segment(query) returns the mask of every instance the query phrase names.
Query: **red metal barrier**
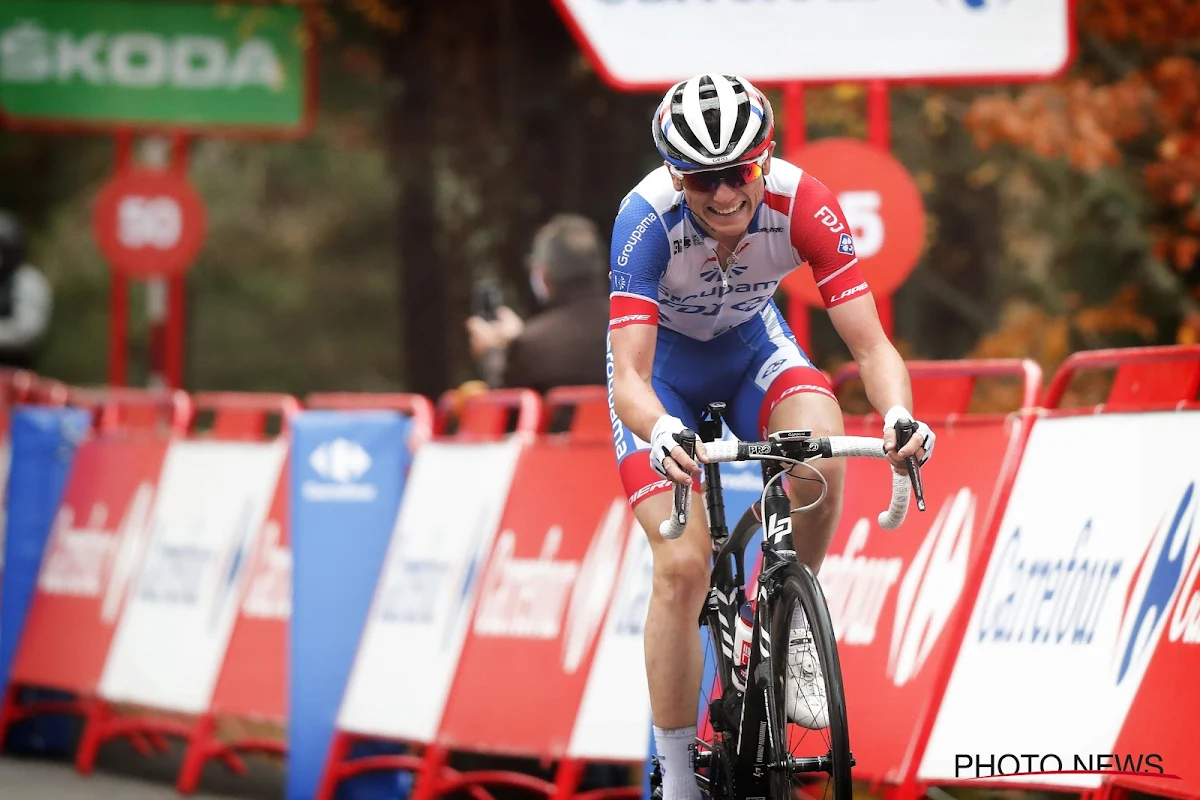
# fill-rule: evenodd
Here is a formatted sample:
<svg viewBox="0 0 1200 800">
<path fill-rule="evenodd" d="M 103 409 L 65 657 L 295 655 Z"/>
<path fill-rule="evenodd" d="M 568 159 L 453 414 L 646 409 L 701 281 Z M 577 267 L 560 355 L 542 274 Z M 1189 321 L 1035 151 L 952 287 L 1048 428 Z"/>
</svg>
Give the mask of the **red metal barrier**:
<svg viewBox="0 0 1200 800">
<path fill-rule="evenodd" d="M 940 419 L 968 413 L 977 382 L 982 378 L 1003 378 L 1020 379 L 1022 383 L 1020 408 L 1031 408 L 1036 406 L 1042 383 L 1042 371 L 1037 363 L 1029 359 L 983 359 L 977 360 L 929 361 L 911 361 L 906 364 L 910 376 L 913 399 L 913 413 L 923 419 Z M 850 363 L 839 369 L 834 375 L 833 386 L 835 393 L 840 394 L 852 379 L 861 379 L 857 363 Z"/>
<path fill-rule="evenodd" d="M 494 439 L 508 433 L 536 434 L 542 422 L 542 403 L 540 395 L 529 389 L 499 389 L 464 397 L 457 391 L 449 391 L 443 394 L 437 403 L 434 433 L 438 437 L 450 436 L 459 440 Z"/>
<path fill-rule="evenodd" d="M 191 419 L 192 409 L 190 399 L 183 391 L 154 390 L 127 388 L 76 388 L 54 381 L 43 380 L 27 371 L 9 371 L 0 380 L 3 390 L 3 402 L 28 402 L 76 406 L 91 412 L 94 432 L 105 435 L 133 432 L 173 435 L 184 433 Z M 71 714 L 93 721 L 107 715 L 107 707 L 103 700 L 89 694 L 70 700 L 17 704 L 18 682 L 14 681 L 0 708 L 0 740 L 7 727 L 20 720 L 48 714 Z M 166 742 L 155 731 L 117 731 L 114 735 L 128 737 L 136 749 L 147 756 L 155 749 L 166 752 Z"/>
<path fill-rule="evenodd" d="M 874 792 L 886 784 L 887 793 L 915 799 L 915 772 L 970 616 L 960 614 L 974 583 L 981 579 L 1034 415 L 1033 408 L 1041 388 L 1042 372 L 1035 362 L 1025 359 L 908 362 L 915 412 L 939 433 L 939 453 L 923 471 L 929 512 L 913 512 L 899 531 L 881 532 L 869 511 L 879 502 L 871 488 L 884 481 L 884 464 L 848 463 L 841 522 L 830 547 L 821 576 L 835 618 L 847 698 L 852 747 L 858 762 L 854 776 L 870 783 Z M 975 413 L 970 410 L 979 380 L 1000 379 L 1017 383 L 1007 413 Z M 853 435 L 879 435 L 880 416 L 873 412 L 845 416 L 846 433 Z M 836 372 L 832 384 L 844 402 L 850 383 L 859 378 L 858 366 L 851 363 Z M 950 616 L 937 621 L 930 608 L 956 602 Z"/>
<path fill-rule="evenodd" d="M 429 399 L 420 394 L 402 393 L 314 393 L 305 398 L 306 407 L 314 409 L 349 410 L 393 410 L 412 418 L 414 427 L 409 445 L 414 449 L 432 437 L 434 426 L 434 408 Z"/>
<path fill-rule="evenodd" d="M 37 376 L 32 372 L 25 370 L 6 368 L 0 368 L 0 405 L 9 406 L 27 402 L 37 382 Z"/>
<path fill-rule="evenodd" d="M 194 395 L 193 400 L 195 414 L 190 431 L 191 435 L 226 440 L 264 440 L 287 431 L 289 419 L 302 408 L 298 399 L 288 394 L 220 392 L 202 392 Z"/>
<path fill-rule="evenodd" d="M 577 725 L 584 692 L 592 676 L 592 657 L 601 634 L 600 613 L 588 644 L 581 638 L 568 647 L 567 631 L 527 638 L 514 631 L 503 632 L 506 610 L 486 606 L 490 599 L 481 595 L 473 617 L 476 632 L 482 615 L 492 614 L 489 635 L 468 634 L 434 743 L 427 748 L 414 786 L 412 800 L 433 800 L 459 791 L 495 786 L 516 788 L 555 800 L 633 800 L 642 796 L 642 786 L 622 786 L 577 793 L 588 759 L 571 753 L 569 745 Z M 604 474 L 602 464 L 612 459 L 606 390 L 602 387 L 568 387 L 547 393 L 547 407 L 585 409 L 562 435 L 572 444 L 588 442 L 566 457 L 560 440 L 543 438 L 523 453 L 500 526 L 509 541 L 511 559 L 533 558 L 543 551 L 545 531 L 556 530 L 553 560 L 582 565 L 576 588 L 571 590 L 571 608 L 577 608 L 579 584 L 595 602 L 597 590 L 615 591 L 632 516 L 626 506 L 614 471 Z M 451 778 L 443 768 L 450 750 L 537 758 L 555 766 L 553 781 L 502 769 L 473 770 Z M 481 566 L 484 585 L 498 586 L 503 569 L 493 557 Z M 518 711 L 538 697 L 552 699 L 535 718 L 522 719 Z M 578 481 L 565 466 L 577 467 L 587 477 L 588 491 L 566 499 Z M 563 654 L 579 647 L 570 665 Z M 623 512 L 616 519 L 611 516 L 614 507 Z M 493 691 L 496 685 L 505 687 L 503 694 Z M 542 665 L 531 673 L 530 664 Z"/>
<path fill-rule="evenodd" d="M 546 393 L 544 418 L 541 429 L 545 434 L 566 434 L 573 441 L 609 440 L 612 436 L 612 423 L 609 412 L 606 386 L 587 386 L 557 387 Z M 562 417 L 568 418 L 565 422 Z"/>
<path fill-rule="evenodd" d="M 245 774 L 247 767 L 235 751 L 255 751 L 282 754 L 286 751 L 283 743 L 267 739 L 253 738 L 230 742 L 221 742 L 215 739 L 216 717 L 211 709 L 192 721 L 184 722 L 151 708 L 126 716 L 117 716 L 109 703 L 97 698 L 91 704 L 76 757 L 77 770 L 87 774 L 93 770 L 99 748 L 108 740 L 122 737 L 145 738 L 161 752 L 167 752 L 166 737 L 182 738 L 187 742 L 185 757 L 176 786 L 184 794 L 195 790 L 205 762 L 213 757 L 219 759 L 235 774 Z M 286 432 L 292 415 L 300 409 L 300 402 L 294 397 L 286 394 L 218 392 L 210 392 L 193 395 L 188 432 L 194 438 L 217 439 L 228 441 L 263 441 Z"/>
<path fill-rule="evenodd" d="M 70 387 L 63 382 L 51 379 L 38 378 L 35 382 L 26 403 L 56 406 L 62 406 L 66 405 L 70 392 Z"/>
<path fill-rule="evenodd" d="M 1055 373 L 1040 404 L 1047 409 L 1060 409 L 1072 382 L 1079 374 L 1101 370 L 1116 370 L 1105 402 L 1088 407 L 1086 411 L 1097 413 L 1104 411 L 1141 411 L 1196 408 L 1200 391 L 1200 345 L 1113 349 L 1077 352 L 1068 357 Z"/>
<path fill-rule="evenodd" d="M 110 420 L 108 430 L 82 444 L 76 454 L 46 551 L 22 636 L 10 669 L 10 686 L 0 709 L 0 742 L 7 726 L 21 720 L 48 714 L 76 715 L 86 719 L 85 729 L 108 713 L 107 704 L 98 696 L 97 689 L 114 630 L 124 589 L 113 594 L 115 567 L 104 579 L 104 591 L 89 583 L 86 589 L 64 585 L 64 575 L 98 567 L 108 570 L 107 559 L 76 556 L 70 534 L 86 528 L 94 538 L 102 535 L 116 541 L 114 552 L 119 552 L 126 536 L 139 536 L 149 521 L 149 497 L 153 496 L 169 438 L 161 432 L 148 433 L 135 428 L 139 435 L 130 437 L 120 425 L 121 414 L 113 412 L 116 400 L 100 397 L 94 408 L 97 418 L 107 406 Z M 75 695 L 71 700 L 17 704 L 18 689 L 23 686 L 42 686 Z M 166 753 L 166 741 L 155 732 L 121 731 L 141 754 L 149 755 L 154 748 Z M 176 419 L 176 397 L 161 405 L 147 404 L 165 419 Z M 111 598 L 118 598 L 115 606 L 108 608 Z"/>
<path fill-rule="evenodd" d="M 172 435 L 185 433 L 192 421 L 193 409 L 191 398 L 181 390 L 127 388 L 129 387 L 93 388 L 68 387 L 65 403 L 92 412 L 94 428 L 99 432 L 129 431 L 133 430 L 157 432 Z"/>
<path fill-rule="evenodd" d="M 1168 346 L 1077 352 L 1068 357 L 1053 375 L 1038 407 L 1024 415 L 1027 419 L 1118 412 L 1168 411 L 1200 408 L 1197 397 L 1200 386 L 1200 346 Z M 1131 789 L 1162 794 L 1194 797 L 1194 793 L 1173 789 L 1168 782 L 1139 781 L 1136 777 L 1123 776 L 1103 782 L 1099 789 L 1090 790 L 1040 783 L 1031 778 L 1025 782 L 972 780 L 971 784 L 983 789 L 1042 790 L 1064 793 L 1078 792 L 1082 800 L 1126 800 Z M 938 680 L 937 700 L 918 721 L 917 746 L 908 760 L 899 786 L 889 788 L 888 800 L 913 800 L 925 796 L 929 786 L 916 778 L 940 708 L 944 701 L 957 656 L 956 651 L 942 664 Z M 990 552 L 975 565 L 968 579 L 969 592 L 963 594 L 952 621 L 956 641 L 963 641 L 983 583 L 990 560 Z M 1077 376 L 1108 369 L 1114 373 L 1103 402 L 1062 407 Z M 1018 457 L 996 506 L 988 533 L 989 551 L 995 542 L 1007 508 L 1020 462 Z"/>
<path fill-rule="evenodd" d="M 384 755 L 348 760 L 354 742 L 369 738 L 335 729 L 327 767 L 323 774 L 316 800 L 332 800 L 338 784 L 360 774 L 378 770 L 405 770 L 415 773 L 413 800 L 429 800 L 462 791 L 479 800 L 491 800 L 492 796 L 485 786 L 515 788 L 557 800 L 584 798 L 588 800 L 636 800 L 643 794 L 640 785 L 597 790 L 580 794 L 576 792 L 586 763 L 572 758 L 559 758 L 553 782 L 517 772 L 493 769 L 459 772 L 447 766 L 451 747 L 439 741 L 428 744 L 409 742 L 416 752 L 402 755 Z M 479 394 L 463 400 L 455 393 L 445 393 L 439 401 L 435 431 L 439 437 L 470 441 L 496 439 L 511 433 L 534 434 L 549 427 L 552 412 L 567 410 L 574 414 L 564 434 L 572 441 L 609 439 L 611 431 L 604 386 L 564 387 L 547 393 L 545 414 L 540 396 L 528 389 L 502 390 Z"/>
</svg>

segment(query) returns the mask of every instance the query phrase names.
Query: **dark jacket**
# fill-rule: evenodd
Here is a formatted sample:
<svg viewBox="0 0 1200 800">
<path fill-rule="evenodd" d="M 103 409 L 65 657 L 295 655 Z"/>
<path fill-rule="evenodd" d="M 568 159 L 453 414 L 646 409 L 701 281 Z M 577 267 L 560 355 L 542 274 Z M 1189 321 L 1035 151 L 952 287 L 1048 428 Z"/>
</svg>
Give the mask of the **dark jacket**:
<svg viewBox="0 0 1200 800">
<path fill-rule="evenodd" d="M 561 292 L 563 298 L 526 322 L 522 334 L 508 347 L 503 386 L 514 388 L 530 388 L 543 393 L 556 386 L 605 385 L 606 339 L 609 315 L 609 299 L 603 286 L 594 285 Z"/>
</svg>

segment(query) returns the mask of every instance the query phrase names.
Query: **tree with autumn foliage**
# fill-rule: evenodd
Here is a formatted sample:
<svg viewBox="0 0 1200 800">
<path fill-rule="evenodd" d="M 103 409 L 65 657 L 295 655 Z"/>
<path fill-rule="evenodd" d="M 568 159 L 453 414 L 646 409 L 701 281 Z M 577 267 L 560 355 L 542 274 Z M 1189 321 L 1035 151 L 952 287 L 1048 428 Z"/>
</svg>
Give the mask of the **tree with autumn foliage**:
<svg viewBox="0 0 1200 800">
<path fill-rule="evenodd" d="M 322 75 L 317 126 L 305 142 L 275 143 L 198 139 L 192 151 L 193 179 L 210 207 L 209 235 L 198 265 L 190 274 L 188 388 L 290 391 L 346 389 L 417 391 L 434 396 L 475 376 L 462 328 L 474 279 L 500 278 L 509 304 L 526 313 L 533 306 L 524 261 L 532 231 L 559 210 L 583 213 L 607 233 L 622 195 L 660 161 L 646 132 L 659 92 L 626 93 L 609 88 L 591 67 L 550 0 L 286 0 L 313 10 Z M 893 152 L 913 175 L 927 207 L 927 240 L 921 261 L 893 299 L 898 345 L 907 358 L 1031 357 L 1048 373 L 1075 349 L 1197 341 L 1200 329 L 1200 88 L 1200 4 L 1194 0 L 1077 0 L 1076 58 L 1060 79 L 1010 86 L 897 86 L 890 91 Z M 111 142 L 102 138 L 58 138 L 0 131 L 0 204 L 28 220 L 35 262 L 49 271 L 63 315 L 74 323 L 54 330 L 44 360 L 50 376 L 85 385 L 103 380 L 107 271 L 86 231 L 93 194 L 111 171 Z M 808 138 L 867 135 L 864 86 L 847 84 L 805 89 Z M 813 313 L 811 356 L 830 372 L 850 357 L 825 314 Z M 777 141 L 787 141 L 786 118 L 780 114 Z"/>
<path fill-rule="evenodd" d="M 1200 339 L 1200 65 L 1200 4 L 1192 0 L 1078 0 L 1077 60 L 1062 78 L 1009 92 L 989 93 L 972 100 L 963 123 L 984 153 L 1012 146 L 1048 162 L 1066 163 L 1076 175 L 1076 186 L 1124 183 L 1137 198 L 1098 235 L 1099 246 L 1129 251 L 1118 275 L 1102 274 L 1105 265 L 1099 259 L 1096 273 L 1071 274 L 1069 269 L 1047 277 L 1049 283 L 1057 282 L 1064 302 L 1059 305 L 1013 300 L 998 331 L 983 338 L 975 349 L 977 355 L 1033 355 L 1052 368 L 1070 349 L 1126 344 L 1193 343 Z M 1103 297 L 1087 290 L 1094 282 L 1104 286 Z M 1086 226 L 1074 235 L 1088 236 Z"/>
</svg>

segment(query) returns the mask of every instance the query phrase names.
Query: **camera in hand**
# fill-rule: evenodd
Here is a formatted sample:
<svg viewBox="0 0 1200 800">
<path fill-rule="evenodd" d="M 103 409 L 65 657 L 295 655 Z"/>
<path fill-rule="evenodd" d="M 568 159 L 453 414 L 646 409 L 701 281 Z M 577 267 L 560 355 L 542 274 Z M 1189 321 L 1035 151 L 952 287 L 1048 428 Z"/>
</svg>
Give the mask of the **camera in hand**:
<svg viewBox="0 0 1200 800">
<path fill-rule="evenodd" d="M 503 294 L 498 282 L 492 279 L 481 279 L 475 282 L 473 293 L 473 313 L 486 321 L 493 321 L 497 319 L 497 310 L 503 303 Z"/>
</svg>

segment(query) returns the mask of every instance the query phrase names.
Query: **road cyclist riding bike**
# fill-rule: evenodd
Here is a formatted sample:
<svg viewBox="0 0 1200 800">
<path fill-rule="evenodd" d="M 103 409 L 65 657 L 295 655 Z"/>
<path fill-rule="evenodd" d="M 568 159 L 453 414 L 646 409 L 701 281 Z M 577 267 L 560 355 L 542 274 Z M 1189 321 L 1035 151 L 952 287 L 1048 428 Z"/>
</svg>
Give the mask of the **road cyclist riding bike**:
<svg viewBox="0 0 1200 800">
<path fill-rule="evenodd" d="M 833 193 L 812 175 L 781 159 L 773 159 L 773 111 L 767 98 L 748 81 L 736 75 L 701 74 L 672 86 L 652 118 L 652 134 L 664 165 L 647 174 L 622 201 L 615 221 L 610 260 L 611 300 L 608 357 L 608 391 L 619 472 L 635 514 L 649 538 L 653 556 L 653 586 L 645 628 L 645 659 L 664 800 L 697 800 L 704 785 L 713 797 L 724 795 L 711 780 L 715 757 L 697 737 L 703 664 L 697 621 L 720 593 L 713 565 L 724 522 L 691 496 L 717 475 L 714 460 L 730 460 L 729 442 L 713 442 L 714 412 L 742 443 L 744 457 L 764 457 L 764 479 L 780 478 L 779 463 L 789 462 L 784 513 L 762 518 L 775 527 L 765 539 L 790 569 L 781 574 L 782 597 L 790 599 L 790 620 L 781 621 L 789 642 L 783 701 L 789 722 L 806 730 L 825 731 L 833 727 L 824 666 L 830 667 L 791 570 L 817 575 L 840 516 L 846 455 L 887 457 L 898 475 L 909 476 L 909 463 L 924 464 L 934 449 L 935 434 L 911 415 L 911 389 L 906 365 L 883 331 L 870 290 L 857 264 L 850 228 Z M 829 383 L 800 348 L 772 298 L 782 278 L 805 263 L 810 267 L 834 326 L 856 361 L 870 402 L 885 418 L 881 439 L 855 444 L 845 439 L 841 411 Z M 682 526 L 673 513 L 674 493 L 693 511 Z M 737 797 L 777 796 L 781 789 L 765 794 L 741 786 Z M 765 486 L 761 514 L 771 510 L 767 495 L 778 482 Z M 897 424 L 912 437 L 897 445 Z M 805 511 L 792 538 L 790 519 Z M 806 473 L 793 466 L 812 457 Z M 844 706 L 834 710 L 844 731 Z M 703 421 L 710 435 L 695 440 Z M 753 641 L 770 630 L 757 625 Z"/>
</svg>

